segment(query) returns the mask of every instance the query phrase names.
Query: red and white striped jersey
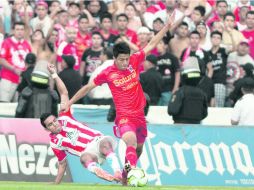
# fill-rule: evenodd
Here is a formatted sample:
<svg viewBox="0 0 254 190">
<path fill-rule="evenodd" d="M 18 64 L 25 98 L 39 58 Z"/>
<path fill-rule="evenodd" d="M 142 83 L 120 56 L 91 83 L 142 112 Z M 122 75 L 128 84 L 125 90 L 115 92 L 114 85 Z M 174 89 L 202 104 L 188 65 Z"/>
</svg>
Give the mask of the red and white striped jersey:
<svg viewBox="0 0 254 190">
<path fill-rule="evenodd" d="M 50 145 L 54 153 L 58 159 L 58 161 L 61 161 L 65 159 L 67 155 L 66 152 L 67 152 L 74 155 L 80 156 L 82 152 L 86 149 L 88 143 L 90 143 L 96 136 L 100 136 L 103 134 L 102 133 L 98 131 L 88 127 L 88 126 L 75 120 L 69 110 L 68 112 L 64 113 L 63 112 L 59 114 L 59 116 L 58 120 L 62 127 L 62 130 L 57 134 L 55 134 L 51 133 L 50 136 L 51 140 Z"/>
</svg>

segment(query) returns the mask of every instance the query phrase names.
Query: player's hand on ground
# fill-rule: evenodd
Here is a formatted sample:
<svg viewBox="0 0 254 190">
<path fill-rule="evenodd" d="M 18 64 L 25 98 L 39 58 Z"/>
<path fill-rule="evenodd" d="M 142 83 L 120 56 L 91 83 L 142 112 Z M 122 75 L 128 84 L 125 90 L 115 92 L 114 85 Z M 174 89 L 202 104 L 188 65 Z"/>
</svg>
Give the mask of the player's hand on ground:
<svg viewBox="0 0 254 190">
<path fill-rule="evenodd" d="M 113 176 L 102 169 L 100 168 L 95 168 L 94 173 L 99 177 L 107 181 L 108 181 L 112 182 L 114 180 L 114 176 Z"/>
<path fill-rule="evenodd" d="M 48 63 L 47 68 L 51 75 L 52 74 L 57 73 L 56 68 L 54 64 Z"/>
</svg>

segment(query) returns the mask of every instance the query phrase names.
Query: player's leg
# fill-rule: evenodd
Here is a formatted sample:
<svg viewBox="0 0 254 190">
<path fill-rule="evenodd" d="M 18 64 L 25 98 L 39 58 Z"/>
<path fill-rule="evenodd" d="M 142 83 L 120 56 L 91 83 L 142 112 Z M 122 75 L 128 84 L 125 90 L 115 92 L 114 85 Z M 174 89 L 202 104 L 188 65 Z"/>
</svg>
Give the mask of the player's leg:
<svg viewBox="0 0 254 190">
<path fill-rule="evenodd" d="M 136 151 L 137 155 L 138 160 L 141 155 L 143 150 L 143 147 L 144 143 L 139 143 L 138 142 Z"/>
<path fill-rule="evenodd" d="M 105 136 L 100 140 L 99 145 L 99 150 L 100 154 L 102 154 L 106 159 L 106 160 L 109 164 L 113 170 L 114 172 L 114 176 L 115 180 L 120 182 L 122 179 L 122 174 L 120 169 L 120 165 L 117 157 L 114 151 L 116 144 L 116 143 L 113 138 L 108 136 Z"/>
<path fill-rule="evenodd" d="M 125 143 L 127 148 L 126 149 L 125 160 L 125 164 L 124 169 L 122 173 L 122 183 L 123 185 L 127 185 L 127 175 L 128 173 L 131 169 L 132 168 L 136 167 L 137 159 L 136 146 L 137 148 L 137 140 L 135 132 L 128 126 L 123 126 L 119 129 L 121 129 L 121 138 Z"/>
<path fill-rule="evenodd" d="M 137 136 L 137 149 L 136 149 L 138 160 L 141 155 L 143 150 L 143 146 L 147 136 L 147 128 L 145 123 L 141 126 L 143 127 L 138 127 L 137 130 L 136 134 Z"/>
<path fill-rule="evenodd" d="M 114 179 L 114 177 L 110 174 L 109 174 L 101 168 L 99 164 L 98 165 L 98 160 L 97 156 L 86 152 L 81 155 L 80 160 L 83 166 L 100 178 L 101 178 L 108 181 L 113 181 Z"/>
<path fill-rule="evenodd" d="M 126 147 L 126 152 L 125 156 L 127 163 L 129 163 L 131 167 L 132 168 L 136 167 L 137 161 L 137 155 L 136 151 L 137 145 L 137 140 L 135 132 L 134 132 L 130 130 L 128 131 L 127 131 L 123 134 L 121 138 L 123 138 L 121 139 L 125 142 L 127 149 Z"/>
</svg>

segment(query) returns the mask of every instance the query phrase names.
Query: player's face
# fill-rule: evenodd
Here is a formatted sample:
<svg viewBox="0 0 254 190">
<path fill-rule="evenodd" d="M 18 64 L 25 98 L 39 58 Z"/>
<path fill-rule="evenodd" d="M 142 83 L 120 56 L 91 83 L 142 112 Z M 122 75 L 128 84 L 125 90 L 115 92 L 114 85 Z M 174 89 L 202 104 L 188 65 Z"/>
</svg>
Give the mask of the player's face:
<svg viewBox="0 0 254 190">
<path fill-rule="evenodd" d="M 130 55 L 128 54 L 119 54 L 117 58 L 115 58 L 115 63 L 118 69 L 120 70 L 124 70 L 128 68 Z"/>
<path fill-rule="evenodd" d="M 48 117 L 44 122 L 45 124 L 47 129 L 51 132 L 56 134 L 60 132 L 61 130 L 61 126 L 58 121 L 56 117 L 52 115 Z"/>
</svg>

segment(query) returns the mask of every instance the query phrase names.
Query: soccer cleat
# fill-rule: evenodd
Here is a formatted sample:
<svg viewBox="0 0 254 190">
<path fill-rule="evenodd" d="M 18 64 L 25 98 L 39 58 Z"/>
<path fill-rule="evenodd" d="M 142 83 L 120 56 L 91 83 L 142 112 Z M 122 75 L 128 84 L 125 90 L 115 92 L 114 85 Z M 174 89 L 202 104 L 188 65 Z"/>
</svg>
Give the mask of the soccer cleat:
<svg viewBox="0 0 254 190">
<path fill-rule="evenodd" d="M 113 176 L 102 169 L 100 168 L 95 168 L 94 171 L 95 174 L 99 177 L 105 180 L 112 182 L 114 180 L 114 176 Z"/>
<path fill-rule="evenodd" d="M 128 185 L 127 180 L 127 176 L 129 171 L 132 169 L 130 164 L 128 161 L 126 164 L 125 162 L 124 168 L 122 174 L 122 184 L 123 186 L 127 186 Z"/>
<path fill-rule="evenodd" d="M 125 162 L 124 170 L 128 173 L 132 168 L 129 162 L 127 162 L 126 164 Z"/>
</svg>

